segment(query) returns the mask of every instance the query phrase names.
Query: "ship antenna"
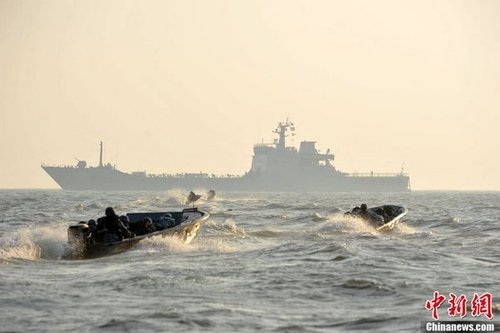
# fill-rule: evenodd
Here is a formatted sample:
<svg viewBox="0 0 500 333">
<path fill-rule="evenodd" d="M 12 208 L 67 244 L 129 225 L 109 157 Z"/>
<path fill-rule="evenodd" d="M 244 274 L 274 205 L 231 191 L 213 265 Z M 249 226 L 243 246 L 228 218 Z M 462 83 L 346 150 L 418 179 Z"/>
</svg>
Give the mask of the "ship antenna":
<svg viewBox="0 0 500 333">
<path fill-rule="evenodd" d="M 103 165 L 103 143 L 104 142 L 100 141 L 100 154 L 99 163 L 99 167 L 102 167 Z"/>
<path fill-rule="evenodd" d="M 273 132 L 278 134 L 279 136 L 278 142 L 277 145 L 278 150 L 285 150 L 286 146 L 285 139 L 288 135 L 286 135 L 286 132 L 289 128 L 292 133 L 291 136 L 296 135 L 293 132 L 295 130 L 294 125 L 292 122 L 288 121 L 288 117 L 286 122 L 281 122 L 278 124 L 278 128 L 276 128 Z"/>
</svg>

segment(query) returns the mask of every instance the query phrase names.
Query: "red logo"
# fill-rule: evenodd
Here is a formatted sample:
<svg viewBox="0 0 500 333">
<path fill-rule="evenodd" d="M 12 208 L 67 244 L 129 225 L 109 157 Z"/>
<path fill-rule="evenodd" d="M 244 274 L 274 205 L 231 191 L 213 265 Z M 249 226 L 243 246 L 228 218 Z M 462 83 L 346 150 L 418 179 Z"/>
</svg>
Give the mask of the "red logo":
<svg viewBox="0 0 500 333">
<path fill-rule="evenodd" d="M 492 297 L 491 293 L 486 293 L 480 296 L 475 293 L 474 292 L 474 296 L 471 302 L 471 307 L 472 311 L 471 315 L 474 317 L 477 317 L 483 314 L 489 319 L 493 319 L 492 308 Z"/>
<path fill-rule="evenodd" d="M 458 314 L 459 314 L 461 318 L 465 317 L 467 313 L 467 300 L 466 296 L 462 294 L 458 298 L 455 294 L 451 293 L 449 294 L 451 299 L 447 302 L 451 305 L 448 309 L 448 314 L 450 317 L 454 317 Z"/>
<path fill-rule="evenodd" d="M 492 308 L 493 300 L 491 293 L 485 293 L 481 295 L 474 293 L 473 299 L 471 301 L 471 316 L 476 317 L 483 315 L 489 319 L 493 318 Z M 467 315 L 467 304 L 468 300 L 464 294 L 458 296 L 453 293 L 450 293 L 448 302 L 450 305 L 447 310 L 448 315 L 451 317 L 455 317 L 459 315 L 461 319 Z M 438 291 L 434 291 L 433 298 L 425 302 L 425 308 L 430 311 L 432 311 L 432 316 L 435 321 L 439 319 L 438 309 L 443 304 L 446 299 L 445 295 L 441 295 Z"/>
<path fill-rule="evenodd" d="M 434 291 L 434 298 L 431 300 L 427 300 L 425 304 L 426 309 L 428 310 L 432 310 L 432 316 L 434 320 L 438 320 L 439 316 L 437 310 L 445 300 L 445 296 L 441 295 L 440 295 L 438 291 Z"/>
</svg>

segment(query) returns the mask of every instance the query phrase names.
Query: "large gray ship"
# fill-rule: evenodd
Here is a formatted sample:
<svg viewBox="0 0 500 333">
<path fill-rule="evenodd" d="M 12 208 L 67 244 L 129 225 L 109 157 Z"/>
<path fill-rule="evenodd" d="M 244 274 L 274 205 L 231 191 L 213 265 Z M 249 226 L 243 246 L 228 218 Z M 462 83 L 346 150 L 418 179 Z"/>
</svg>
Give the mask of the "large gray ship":
<svg viewBox="0 0 500 333">
<path fill-rule="evenodd" d="M 250 170 L 242 176 L 225 176 L 221 177 L 204 173 L 156 174 L 148 174 L 144 172 L 125 173 L 108 163 L 103 165 L 103 145 L 101 141 L 99 166 L 89 167 L 85 161 L 78 161 L 77 166 L 56 166 L 42 165 L 42 167 L 63 190 L 84 190 L 117 191 L 123 190 L 156 191 L 174 189 L 212 189 L 216 191 L 289 191 L 293 192 L 304 191 L 350 192 L 354 191 L 365 192 L 410 192 L 410 183 L 409 176 L 403 172 L 390 174 L 386 173 L 378 173 L 354 174 L 342 172 L 336 169 L 333 164 L 334 156 L 329 150 L 323 154 L 319 153 L 315 146 L 315 141 L 302 141 L 298 150 L 294 147 L 286 146 L 286 137 L 294 134 L 295 128 L 293 122 L 280 122 L 274 131 L 279 137 L 271 144 L 255 144 Z"/>
</svg>

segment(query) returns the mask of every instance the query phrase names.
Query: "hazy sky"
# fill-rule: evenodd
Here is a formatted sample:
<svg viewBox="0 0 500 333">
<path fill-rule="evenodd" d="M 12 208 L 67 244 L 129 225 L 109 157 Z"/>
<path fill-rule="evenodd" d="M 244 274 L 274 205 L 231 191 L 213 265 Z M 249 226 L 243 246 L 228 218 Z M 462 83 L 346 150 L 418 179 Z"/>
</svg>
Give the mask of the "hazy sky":
<svg viewBox="0 0 500 333">
<path fill-rule="evenodd" d="M 96 166 L 100 139 L 105 142 L 105 160 L 125 171 L 143 170 L 152 173 L 200 172 L 242 174 L 250 168 L 253 144 L 260 141 L 271 142 L 276 123 L 290 117 L 296 126 L 295 146 L 302 140 L 315 140 L 322 152 L 329 147 L 336 156 L 335 167 L 346 172 L 399 172 L 403 164 L 410 176 L 413 189 L 467 189 L 500 190 L 500 1 L 383 0 L 349 1 L 291 0 L 163 1 L 86 1 L 0 0 L 0 188 L 50 188 L 58 185 L 40 168 L 40 164 L 76 164 L 76 157 Z"/>
</svg>

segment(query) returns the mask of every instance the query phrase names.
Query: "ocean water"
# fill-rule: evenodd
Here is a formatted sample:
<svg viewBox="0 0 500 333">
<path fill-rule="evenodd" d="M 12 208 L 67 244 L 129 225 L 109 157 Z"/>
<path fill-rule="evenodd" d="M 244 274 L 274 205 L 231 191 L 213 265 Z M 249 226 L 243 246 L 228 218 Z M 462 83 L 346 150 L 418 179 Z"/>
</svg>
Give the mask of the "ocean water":
<svg viewBox="0 0 500 333">
<path fill-rule="evenodd" d="M 433 292 L 463 294 L 471 301 L 473 294 L 491 293 L 496 304 L 500 295 L 500 192 L 420 192 L 393 194 L 359 193 L 242 193 L 222 192 L 212 201 L 200 200 L 196 206 L 212 214 L 192 244 L 184 244 L 173 238 L 156 238 L 145 241 L 128 252 L 92 260 L 70 261 L 61 259 L 66 239 L 67 226 L 75 222 L 101 216 L 107 206 L 114 206 L 117 213 L 182 209 L 187 191 L 145 192 L 69 192 L 57 190 L 2 190 L 0 197 L 0 332 L 371 332 L 419 332 L 421 322 L 432 320 L 430 312 L 424 308 L 425 301 L 432 298 Z M 361 221 L 344 217 L 341 213 L 364 202 L 371 206 L 386 204 L 404 205 L 410 210 L 404 221 L 392 233 L 380 234 Z M 442 319 L 449 320 L 444 305 L 439 312 Z"/>
</svg>

